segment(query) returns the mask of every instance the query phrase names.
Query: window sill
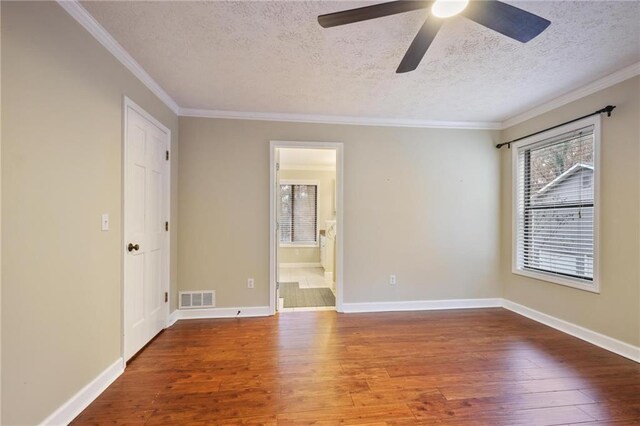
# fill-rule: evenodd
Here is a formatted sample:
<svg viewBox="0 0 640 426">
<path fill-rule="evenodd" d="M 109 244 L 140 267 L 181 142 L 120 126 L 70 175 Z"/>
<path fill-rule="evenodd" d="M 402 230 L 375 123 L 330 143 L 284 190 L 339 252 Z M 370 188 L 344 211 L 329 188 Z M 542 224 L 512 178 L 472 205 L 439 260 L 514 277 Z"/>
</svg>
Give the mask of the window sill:
<svg viewBox="0 0 640 426">
<path fill-rule="evenodd" d="M 548 274 L 543 272 L 538 272 L 517 268 L 513 268 L 511 273 L 531 278 L 565 286 L 593 293 L 600 294 L 599 284 L 594 278 L 594 282 L 587 282 L 580 280 Z"/>
<path fill-rule="evenodd" d="M 317 248 L 320 246 L 316 243 L 304 244 L 303 243 L 299 244 L 290 244 L 282 243 L 278 246 L 281 248 Z"/>
</svg>

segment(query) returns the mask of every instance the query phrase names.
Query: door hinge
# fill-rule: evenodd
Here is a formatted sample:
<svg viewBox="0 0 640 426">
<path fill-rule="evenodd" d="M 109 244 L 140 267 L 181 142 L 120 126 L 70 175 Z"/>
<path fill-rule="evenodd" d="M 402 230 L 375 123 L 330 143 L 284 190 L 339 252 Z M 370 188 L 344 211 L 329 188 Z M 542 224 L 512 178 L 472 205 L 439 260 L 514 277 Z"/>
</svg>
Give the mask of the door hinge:
<svg viewBox="0 0 640 426">
<path fill-rule="evenodd" d="M 278 163 L 276 163 L 276 171 L 279 171 L 280 169 L 280 164 Z"/>
<path fill-rule="evenodd" d="M 165 292 L 164 295 L 164 302 L 167 303 L 168 301 L 168 292 Z"/>
<path fill-rule="evenodd" d="M 169 152 L 167 149 L 166 154 L 166 159 L 168 162 L 169 158 Z"/>
<path fill-rule="evenodd" d="M 169 229 L 169 223 L 167 220 L 165 223 L 165 231 L 168 231 Z"/>
</svg>

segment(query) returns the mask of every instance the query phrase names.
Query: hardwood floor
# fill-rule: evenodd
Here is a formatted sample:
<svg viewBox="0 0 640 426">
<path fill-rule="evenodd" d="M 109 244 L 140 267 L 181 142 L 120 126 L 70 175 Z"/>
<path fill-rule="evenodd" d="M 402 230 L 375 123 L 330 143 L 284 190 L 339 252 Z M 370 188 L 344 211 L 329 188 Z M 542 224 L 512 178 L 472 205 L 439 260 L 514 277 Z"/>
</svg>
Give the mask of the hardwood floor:
<svg viewBox="0 0 640 426">
<path fill-rule="evenodd" d="M 468 310 L 340 315 L 330 311 L 285 313 L 275 317 L 181 321 L 163 332 L 128 366 L 124 374 L 74 420 L 74 424 L 267 424 L 271 425 L 308 424 L 458 424 L 471 425 L 640 424 L 640 365 L 587 343 L 503 309 Z"/>
</svg>

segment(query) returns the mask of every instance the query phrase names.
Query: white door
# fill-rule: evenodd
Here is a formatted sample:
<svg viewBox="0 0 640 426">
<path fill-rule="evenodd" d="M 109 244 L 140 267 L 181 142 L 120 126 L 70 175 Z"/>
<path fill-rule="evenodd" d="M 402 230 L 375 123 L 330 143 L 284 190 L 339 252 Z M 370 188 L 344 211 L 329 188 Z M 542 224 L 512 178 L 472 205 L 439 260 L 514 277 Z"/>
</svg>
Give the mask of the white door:
<svg viewBox="0 0 640 426">
<path fill-rule="evenodd" d="M 275 206 L 276 229 L 275 248 L 276 282 L 275 303 L 276 311 L 279 311 L 280 277 L 280 224 L 281 202 L 280 172 L 280 148 L 275 148 L 275 186 L 274 191 L 276 199 Z"/>
<path fill-rule="evenodd" d="M 168 151 L 170 137 L 168 130 L 157 125 L 131 102 L 125 102 L 125 119 L 124 228 L 124 351 L 125 361 L 129 359 L 165 327 L 168 313 L 168 236 L 169 170 Z"/>
</svg>

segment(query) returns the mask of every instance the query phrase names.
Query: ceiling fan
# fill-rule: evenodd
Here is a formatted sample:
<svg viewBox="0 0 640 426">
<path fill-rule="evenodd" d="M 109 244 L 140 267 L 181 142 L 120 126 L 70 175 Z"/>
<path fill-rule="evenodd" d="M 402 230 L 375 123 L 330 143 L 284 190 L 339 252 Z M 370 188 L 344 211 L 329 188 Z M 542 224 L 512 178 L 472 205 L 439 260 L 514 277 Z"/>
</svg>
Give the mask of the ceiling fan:
<svg viewBox="0 0 640 426">
<path fill-rule="evenodd" d="M 411 44 L 395 73 L 405 73 L 416 69 L 437 34 L 445 19 L 459 14 L 486 27 L 518 41 L 526 43 L 541 33 L 550 25 L 550 21 L 526 11 L 496 0 L 477 1 L 461 0 L 411 1 L 394 1 L 318 16 L 318 22 L 324 28 L 338 26 L 431 7 L 431 13 L 435 18 L 428 16 Z"/>
</svg>

